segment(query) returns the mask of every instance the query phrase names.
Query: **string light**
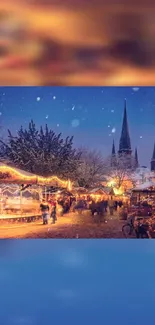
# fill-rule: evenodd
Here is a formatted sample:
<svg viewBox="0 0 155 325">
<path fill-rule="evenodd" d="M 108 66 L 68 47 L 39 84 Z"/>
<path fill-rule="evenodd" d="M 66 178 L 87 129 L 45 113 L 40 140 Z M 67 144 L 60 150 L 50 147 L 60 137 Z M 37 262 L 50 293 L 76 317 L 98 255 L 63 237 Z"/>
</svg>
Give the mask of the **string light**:
<svg viewBox="0 0 155 325">
<path fill-rule="evenodd" d="M 7 178 L 9 179 L 3 178 L 5 179 L 1 178 L 0 182 L 6 182 L 11 183 L 17 181 L 21 183 L 22 183 L 25 181 L 26 183 L 42 185 L 49 185 L 55 182 L 59 184 L 63 187 L 68 188 L 68 190 L 71 190 L 72 188 L 72 182 L 69 180 L 62 180 L 57 177 L 58 176 L 45 177 L 34 175 L 23 175 L 25 174 L 21 172 L 23 171 L 18 171 L 18 169 L 5 165 L 1 165 L 0 168 L 0 172 L 5 173 L 10 173 L 10 177 Z"/>
<path fill-rule="evenodd" d="M 19 176 L 19 181 L 22 182 L 25 180 L 28 182 L 31 182 L 36 183 L 37 179 L 36 175 L 25 175 L 21 173 L 23 172 L 21 172 L 16 169 L 6 165 L 2 165 L 4 166 L 0 166 L 0 172 L 5 173 L 10 173 L 10 177 L 7 178 L 9 179 L 4 178 L 3 180 L 1 177 L 1 181 L 5 182 L 8 181 L 6 182 L 11 182 L 14 180 L 10 178 L 18 178 Z"/>
</svg>

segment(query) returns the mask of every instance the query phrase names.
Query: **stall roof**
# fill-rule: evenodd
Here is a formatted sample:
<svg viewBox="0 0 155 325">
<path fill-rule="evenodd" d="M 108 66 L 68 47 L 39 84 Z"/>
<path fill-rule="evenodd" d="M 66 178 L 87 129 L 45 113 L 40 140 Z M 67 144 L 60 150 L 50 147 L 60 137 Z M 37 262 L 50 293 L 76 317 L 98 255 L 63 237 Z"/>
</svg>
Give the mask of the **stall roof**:
<svg viewBox="0 0 155 325">
<path fill-rule="evenodd" d="M 74 187 L 73 190 L 73 192 L 83 193 L 87 193 L 88 191 L 89 190 L 83 187 Z"/>
<path fill-rule="evenodd" d="M 36 175 L 30 173 L 14 167 L 0 163 L 0 182 L 3 183 L 10 183 L 21 184 L 25 182 L 26 183 L 32 184 L 36 184 L 37 183 L 37 179 Z"/>
<path fill-rule="evenodd" d="M 98 194 L 96 193 L 102 194 L 106 194 L 107 195 L 106 191 L 103 190 L 105 189 L 103 189 L 99 187 L 100 188 L 95 188 L 89 191 L 89 194 Z"/>
<path fill-rule="evenodd" d="M 0 183 L 19 184 L 33 184 L 55 186 L 60 186 L 66 188 L 68 188 L 68 186 L 70 182 L 69 180 L 62 180 L 57 177 L 58 176 L 45 177 L 47 178 L 40 176 L 36 175 L 9 165 L 3 164 L 5 163 L 0 163 Z"/>
<path fill-rule="evenodd" d="M 151 181 L 148 181 L 134 188 L 133 191 L 139 191 L 146 190 L 152 187 L 155 187 L 155 182 Z"/>
</svg>

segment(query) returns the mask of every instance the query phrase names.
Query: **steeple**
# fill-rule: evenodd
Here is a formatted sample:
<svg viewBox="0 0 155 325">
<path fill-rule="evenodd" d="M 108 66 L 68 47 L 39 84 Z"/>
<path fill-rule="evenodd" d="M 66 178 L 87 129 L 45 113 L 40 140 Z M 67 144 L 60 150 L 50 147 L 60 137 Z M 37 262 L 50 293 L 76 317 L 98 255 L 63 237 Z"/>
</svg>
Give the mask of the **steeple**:
<svg viewBox="0 0 155 325">
<path fill-rule="evenodd" d="M 135 168 L 138 168 L 139 167 L 138 154 L 137 148 L 135 148 L 135 155 L 134 159 L 135 163 Z"/>
<path fill-rule="evenodd" d="M 112 156 L 115 156 L 116 155 L 115 146 L 114 140 L 113 139 L 112 150 Z"/>
<path fill-rule="evenodd" d="M 155 171 L 155 142 L 154 144 L 154 148 L 152 157 L 151 162 L 151 171 Z"/>
<path fill-rule="evenodd" d="M 117 163 L 116 158 L 116 153 L 114 139 L 113 141 L 112 148 L 111 161 L 111 167 L 117 166 L 116 165 L 116 161 Z"/>
<path fill-rule="evenodd" d="M 126 102 L 126 98 L 124 104 L 124 112 L 122 128 L 121 136 L 120 138 L 119 149 L 118 153 L 120 154 L 124 153 L 132 155 L 130 154 L 132 153 L 131 146 L 130 137 L 129 132 L 127 116 Z"/>
</svg>

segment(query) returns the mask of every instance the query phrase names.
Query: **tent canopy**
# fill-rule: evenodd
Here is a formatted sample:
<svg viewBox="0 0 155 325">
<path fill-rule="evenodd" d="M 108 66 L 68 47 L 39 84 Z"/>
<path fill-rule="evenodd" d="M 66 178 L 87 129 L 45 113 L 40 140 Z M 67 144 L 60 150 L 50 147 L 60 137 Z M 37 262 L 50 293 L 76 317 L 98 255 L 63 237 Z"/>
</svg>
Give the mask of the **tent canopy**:
<svg viewBox="0 0 155 325">
<path fill-rule="evenodd" d="M 96 188 L 92 189 L 90 192 L 89 190 L 89 194 L 103 195 L 107 195 L 107 194 L 103 189 L 99 188 Z"/>
<path fill-rule="evenodd" d="M 25 183 L 28 184 L 35 184 L 37 183 L 37 179 L 36 175 L 32 174 L 22 170 L 0 163 L 0 183 L 21 184 Z"/>
<path fill-rule="evenodd" d="M 60 186 L 67 189 L 71 182 L 68 180 L 62 180 L 60 179 L 56 176 L 47 177 L 47 178 L 30 173 L 17 168 L 11 167 L 11 166 L 0 163 L 0 183 L 19 184 L 17 185 L 24 184 L 29 184 L 34 185 L 32 184 L 44 185 L 48 185 L 55 186 L 59 187 Z"/>
</svg>

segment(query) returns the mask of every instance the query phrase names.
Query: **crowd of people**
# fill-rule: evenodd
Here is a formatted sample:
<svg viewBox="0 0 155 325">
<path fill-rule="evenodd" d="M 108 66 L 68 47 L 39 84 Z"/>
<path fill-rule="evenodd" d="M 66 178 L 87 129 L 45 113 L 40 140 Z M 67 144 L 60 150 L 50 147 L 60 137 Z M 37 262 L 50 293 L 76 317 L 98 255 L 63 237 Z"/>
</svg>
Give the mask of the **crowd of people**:
<svg viewBox="0 0 155 325">
<path fill-rule="evenodd" d="M 77 212 L 81 215 L 84 210 L 90 210 L 92 218 L 96 215 L 101 216 L 99 217 L 105 216 L 108 214 L 112 216 L 113 216 L 114 212 L 123 207 L 123 202 L 120 200 L 118 201 L 111 198 L 108 200 L 109 199 L 104 199 L 96 200 L 96 201 L 89 197 L 85 198 L 86 197 L 81 197 L 77 198 L 73 197 L 66 197 L 68 198 L 63 197 L 65 198 L 55 199 L 51 199 L 47 201 L 44 198 L 40 206 L 41 212 L 42 214 L 43 224 L 48 224 L 48 223 L 51 217 L 51 219 L 53 224 L 55 224 L 57 220 L 58 216 L 62 216 L 67 213 L 72 212 Z"/>
<path fill-rule="evenodd" d="M 42 215 L 43 223 L 44 224 L 48 224 L 48 223 L 51 217 L 52 221 L 52 223 L 55 224 L 57 220 L 58 214 L 61 216 L 62 216 L 70 211 L 72 205 L 74 204 L 75 198 L 69 197 L 70 198 L 54 199 L 49 199 L 47 202 L 44 198 L 41 203 L 40 207 Z"/>
</svg>

